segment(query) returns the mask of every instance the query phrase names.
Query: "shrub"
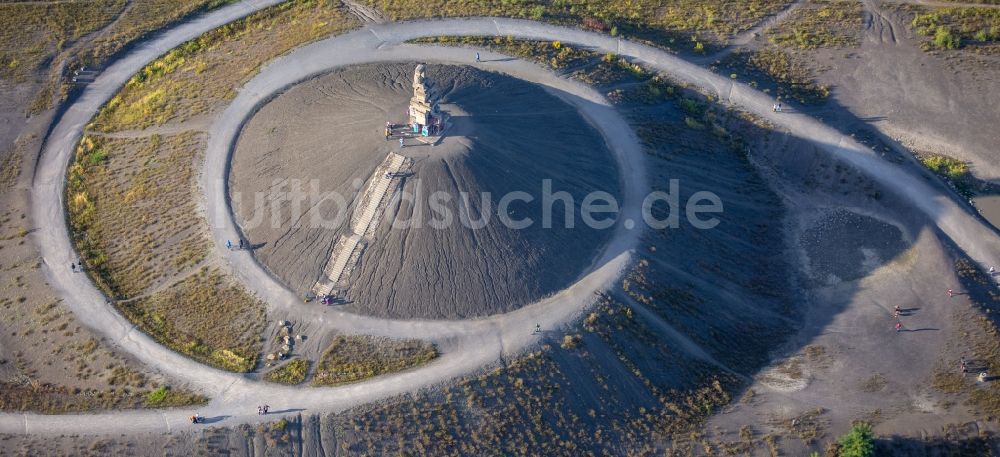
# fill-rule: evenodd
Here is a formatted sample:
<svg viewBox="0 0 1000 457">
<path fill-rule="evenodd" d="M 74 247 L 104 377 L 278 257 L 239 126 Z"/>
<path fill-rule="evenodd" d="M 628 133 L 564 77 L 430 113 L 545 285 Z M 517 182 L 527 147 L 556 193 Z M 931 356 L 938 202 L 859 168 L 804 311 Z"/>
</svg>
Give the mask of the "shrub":
<svg viewBox="0 0 1000 457">
<path fill-rule="evenodd" d="M 935 32 L 933 43 L 936 47 L 943 49 L 957 49 L 960 45 L 960 38 L 952 34 L 950 28 L 943 26 L 938 26 Z"/>
<path fill-rule="evenodd" d="M 840 447 L 839 457 L 870 457 L 874 455 L 874 440 L 872 430 L 870 425 L 865 423 L 860 423 L 853 426 L 852 429 L 838 439 Z"/>
<path fill-rule="evenodd" d="M 968 172 L 968 167 L 966 163 L 956 159 L 941 155 L 931 155 L 926 157 L 921 158 L 921 162 L 930 170 L 938 174 L 953 180 L 961 179 L 967 176 Z"/>
</svg>

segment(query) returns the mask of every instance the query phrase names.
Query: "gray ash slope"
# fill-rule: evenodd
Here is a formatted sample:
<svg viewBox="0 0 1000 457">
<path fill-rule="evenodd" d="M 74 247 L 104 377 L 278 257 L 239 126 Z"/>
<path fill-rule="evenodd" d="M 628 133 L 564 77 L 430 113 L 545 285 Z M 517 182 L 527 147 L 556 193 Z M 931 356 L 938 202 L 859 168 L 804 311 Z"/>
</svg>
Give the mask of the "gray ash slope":
<svg viewBox="0 0 1000 457">
<path fill-rule="evenodd" d="M 505 75 L 459 66 L 428 65 L 427 78 L 440 89 L 442 105 L 454 115 L 446 139 L 435 148 L 410 141 L 402 153 L 413 160 L 412 174 L 403 180 L 402 198 L 391 201 L 350 278 L 348 311 L 393 318 L 465 318 L 507 312 L 563 289 L 591 267 L 613 229 L 593 229 L 581 221 L 580 206 L 588 192 L 604 191 L 619 199 L 618 169 L 603 139 L 572 107 L 540 87 Z M 297 85 L 267 104 L 248 122 L 236 146 L 230 178 L 235 213 L 249 241 L 260 246 L 254 253 L 261 263 L 296 292 L 305 294 L 319 277 L 339 236 L 350 233 L 349 218 L 319 225 L 317 217 L 330 222 L 341 208 L 329 200 L 318 205 L 306 200 L 297 212 L 295 205 L 275 197 L 300 186 L 307 194 L 313 182 L 321 192 L 335 191 L 353 203 L 360 188 L 390 151 L 400 151 L 397 141 L 385 141 L 382 130 L 385 121 L 404 122 L 414 64 L 372 64 L 341 69 Z M 553 203 L 553 228 L 543 228 L 543 182 L 550 179 L 552 192 L 565 192 L 573 196 L 573 228 L 564 226 L 564 205 Z M 530 218 L 534 223 L 525 229 L 511 229 L 498 218 L 498 204 L 502 197 L 518 190 L 531 196 L 532 202 L 512 201 L 506 214 L 515 221 Z M 431 219 L 442 220 L 441 210 L 433 211 L 428 197 L 437 191 L 449 196 L 442 204 L 453 220 L 443 228 L 432 228 Z M 460 221 L 459 201 L 468 201 L 472 220 L 490 215 L 485 228 L 473 229 Z"/>
</svg>

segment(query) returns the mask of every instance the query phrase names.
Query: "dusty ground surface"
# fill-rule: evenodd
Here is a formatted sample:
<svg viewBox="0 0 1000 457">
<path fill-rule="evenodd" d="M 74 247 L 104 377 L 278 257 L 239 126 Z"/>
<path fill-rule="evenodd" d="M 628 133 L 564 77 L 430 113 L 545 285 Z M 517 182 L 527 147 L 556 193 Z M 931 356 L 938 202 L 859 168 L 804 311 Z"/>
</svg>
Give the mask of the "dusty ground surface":
<svg viewBox="0 0 1000 457">
<path fill-rule="evenodd" d="M 956 437 L 995 433 L 995 425 L 950 392 L 934 387 L 940 374 L 955 372 L 960 357 L 971 357 L 973 350 L 965 323 L 973 309 L 964 295 L 948 298 L 947 289 L 960 290 L 961 282 L 955 272 L 953 251 L 936 237 L 935 231 L 901 205 L 898 199 L 842 164 L 816 156 L 808 143 L 772 134 L 754 160 L 765 169 L 783 198 L 795 203 L 785 217 L 789 251 L 801 276 L 803 320 L 800 328 L 785 344 L 773 349 L 773 363 L 756 373 L 739 402 L 734 402 L 709 421 L 710 435 L 718 439 L 740 440 L 735 430 L 750 426 L 754 436 L 778 436 L 781 449 L 801 454 L 844 432 L 854 420 L 872 423 L 878 436 L 897 437 L 890 448 L 900 453 L 924 452 L 923 444 L 911 449 L 907 440 L 898 437 L 950 435 Z M 894 307 L 901 307 L 900 317 L 894 317 Z M 897 321 L 903 325 L 899 333 L 893 328 Z M 781 158 L 796 157 L 795 163 Z"/>
<path fill-rule="evenodd" d="M 429 65 L 428 78 L 439 88 L 444 109 L 452 112 L 451 125 L 442 144 L 432 147 L 411 139 L 401 151 L 396 140 L 386 142 L 382 130 L 385 122 L 404 123 L 414 64 L 378 64 L 349 68 L 303 83 L 264 106 L 246 126 L 234 153 L 230 185 L 237 213 L 258 259 L 295 291 L 305 295 L 319 277 L 338 238 L 345 233 L 349 221 L 342 217 L 338 224 L 317 224 L 313 214 L 297 214 L 290 202 L 271 203 L 279 193 L 317 186 L 321 192 L 337 192 L 350 204 L 348 216 L 360 200 L 358 182 L 366 182 L 389 151 L 399 151 L 414 162 L 404 181 L 401 192 L 414 198 L 390 201 L 351 278 L 346 310 L 385 317 L 462 318 L 507 312 L 565 287 L 590 265 L 612 230 L 592 229 L 582 222 L 579 209 L 587 193 L 601 190 L 618 199 L 619 177 L 603 141 L 572 108 L 538 87 L 510 77 L 466 67 Z M 551 191 L 570 194 L 573 227 L 566 227 L 564 203 L 553 204 L 551 228 L 544 228 L 543 181 L 550 180 Z M 536 223 L 524 231 L 507 227 L 497 214 L 500 198 L 516 191 L 527 192 L 534 201 L 511 203 L 507 216 L 517 221 L 528 217 Z M 432 205 L 429 196 L 439 191 L 449 196 L 444 206 L 452 216 L 451 221 L 436 229 L 431 221 L 448 222 Z M 340 206 L 331 201 L 313 207 L 322 221 L 336 221 Z M 490 217 L 483 228 L 475 228 L 460 221 L 460 203 L 467 200 L 471 221 Z"/>
</svg>

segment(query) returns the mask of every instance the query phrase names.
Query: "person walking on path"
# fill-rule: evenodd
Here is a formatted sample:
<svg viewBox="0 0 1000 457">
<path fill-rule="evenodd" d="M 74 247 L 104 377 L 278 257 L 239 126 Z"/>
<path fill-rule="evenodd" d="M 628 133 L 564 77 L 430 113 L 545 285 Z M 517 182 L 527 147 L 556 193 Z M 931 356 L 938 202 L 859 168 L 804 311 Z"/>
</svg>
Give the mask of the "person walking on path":
<svg viewBox="0 0 1000 457">
<path fill-rule="evenodd" d="M 232 250 L 232 245 L 231 240 L 226 239 L 226 246 L 228 250 Z"/>
<path fill-rule="evenodd" d="M 242 250 L 244 249 L 244 240 L 241 238 L 239 241 L 239 249 Z"/>
<path fill-rule="evenodd" d="M 481 53 L 477 52 L 475 54 L 475 60 L 478 64 L 481 60 L 480 59 L 480 54 Z"/>
<path fill-rule="evenodd" d="M 71 270 L 72 272 L 76 272 L 77 271 L 77 267 L 75 262 L 71 263 Z"/>
<path fill-rule="evenodd" d="M 897 333 L 900 332 L 903 326 L 902 326 L 901 322 L 897 321 L 895 325 L 895 329 Z"/>
<path fill-rule="evenodd" d="M 894 309 L 894 313 L 893 316 L 898 322 L 898 318 L 899 318 L 901 313 L 901 309 L 899 305 L 896 305 Z"/>
<path fill-rule="evenodd" d="M 259 405 L 258 405 L 257 409 L 258 411 L 258 415 L 263 415 L 263 407 Z"/>
<path fill-rule="evenodd" d="M 404 138 L 400 138 L 399 141 L 399 145 L 401 150 L 404 146 Z"/>
<path fill-rule="evenodd" d="M 267 415 L 269 410 L 269 405 L 266 405 L 266 403 L 263 407 L 263 415 Z"/>
<path fill-rule="evenodd" d="M 950 298 L 953 297 L 954 293 L 952 289 L 948 289 L 947 292 L 947 293 Z"/>
<path fill-rule="evenodd" d="M 967 373 L 968 373 L 968 368 L 966 360 L 964 357 L 961 357 L 960 362 L 960 369 L 964 378 Z"/>
</svg>

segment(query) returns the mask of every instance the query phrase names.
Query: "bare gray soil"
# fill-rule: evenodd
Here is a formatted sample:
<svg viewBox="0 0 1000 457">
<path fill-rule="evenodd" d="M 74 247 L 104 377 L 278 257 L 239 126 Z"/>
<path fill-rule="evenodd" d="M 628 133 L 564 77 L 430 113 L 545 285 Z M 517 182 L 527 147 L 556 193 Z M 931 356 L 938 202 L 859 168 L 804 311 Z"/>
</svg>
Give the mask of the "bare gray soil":
<svg viewBox="0 0 1000 457">
<path fill-rule="evenodd" d="M 383 317 L 466 318 L 510 311 L 561 289 L 578 277 L 593 261 L 612 231 L 589 228 L 581 221 L 579 207 L 587 193 L 601 190 L 619 198 L 618 172 L 603 140 L 574 109 L 539 87 L 511 77 L 467 67 L 429 65 L 428 77 L 441 91 L 443 108 L 453 115 L 445 140 L 433 147 L 409 138 L 401 153 L 414 160 L 409 174 L 402 182 L 402 196 L 390 200 L 351 277 L 346 310 Z M 376 64 L 343 69 L 300 84 L 268 103 L 247 123 L 236 147 L 229 181 L 235 211 L 259 261 L 297 293 L 306 294 L 320 276 L 339 236 L 350 235 L 348 217 L 357 203 L 359 190 L 390 151 L 400 151 L 398 141 L 383 138 L 384 122 L 404 123 L 414 64 Z M 253 196 L 300 188 L 307 190 L 314 182 L 320 191 L 341 194 L 350 207 L 346 213 L 332 198 L 294 220 L 293 204 Z M 573 227 L 565 227 L 565 205 L 554 203 L 551 228 L 543 228 L 543 180 L 551 180 L 552 193 L 563 191 L 572 196 Z M 511 229 L 497 216 L 501 197 L 517 190 L 528 193 L 533 202 L 514 201 L 507 210 L 511 220 L 532 219 L 529 229 Z M 429 195 L 444 191 L 443 207 L 452 215 L 451 223 L 436 229 L 431 222 L 448 220 L 431 206 Z M 490 216 L 484 228 L 472 228 L 459 217 L 466 200 L 471 221 Z"/>
</svg>

